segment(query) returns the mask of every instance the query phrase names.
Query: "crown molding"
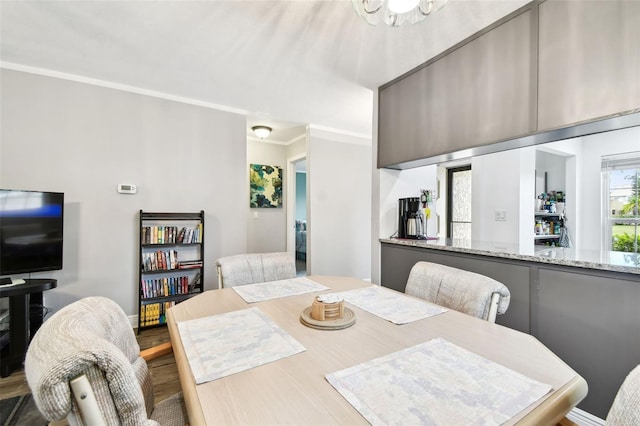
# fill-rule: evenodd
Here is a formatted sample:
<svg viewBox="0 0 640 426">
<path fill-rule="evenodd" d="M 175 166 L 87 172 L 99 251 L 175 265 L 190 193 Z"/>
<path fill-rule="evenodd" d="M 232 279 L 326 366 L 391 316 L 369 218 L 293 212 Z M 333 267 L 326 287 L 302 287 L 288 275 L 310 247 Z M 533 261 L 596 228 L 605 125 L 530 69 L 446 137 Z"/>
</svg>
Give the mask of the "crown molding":
<svg viewBox="0 0 640 426">
<path fill-rule="evenodd" d="M 202 101 L 194 99 L 142 88 L 63 72 L 4 61 L 0 61 L 0 68 L 71 81 L 106 88 L 187 104 L 241 115 L 248 116 L 249 112 L 243 109 Z M 323 134 L 330 135 L 333 140 L 337 134 L 341 137 L 338 139 L 342 142 L 371 145 L 371 135 L 367 135 L 319 125 L 310 124 L 309 129 L 317 136 L 321 138 Z M 288 141 L 280 141 L 268 138 L 264 139 L 260 139 L 254 136 L 248 135 L 248 140 L 256 141 L 281 145 L 289 145 L 294 143 L 301 139 L 306 137 L 306 134 L 302 134 Z"/>
<path fill-rule="evenodd" d="M 372 142 L 372 136 L 370 135 L 361 134 L 328 127 L 311 124 L 309 126 L 310 134 L 315 137 L 328 138 L 341 142 L 348 143 L 371 146 Z"/>
<path fill-rule="evenodd" d="M 170 94 L 117 83 L 52 70 L 24 65 L 10 62 L 2 61 L 0 67 L 5 69 L 67 80 L 96 86 L 118 90 L 187 104 L 243 115 L 248 115 L 248 111 L 223 105 L 212 103 Z"/>
</svg>

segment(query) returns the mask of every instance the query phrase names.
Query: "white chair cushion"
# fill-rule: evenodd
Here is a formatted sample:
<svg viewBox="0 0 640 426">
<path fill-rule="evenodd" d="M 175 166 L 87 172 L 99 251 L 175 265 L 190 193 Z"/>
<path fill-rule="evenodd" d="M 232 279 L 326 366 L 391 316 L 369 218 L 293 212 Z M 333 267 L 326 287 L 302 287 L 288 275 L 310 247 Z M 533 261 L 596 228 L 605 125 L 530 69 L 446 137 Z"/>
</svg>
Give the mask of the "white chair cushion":
<svg viewBox="0 0 640 426">
<path fill-rule="evenodd" d="M 292 253 L 282 252 L 268 253 L 245 254 L 230 256 L 219 258 L 216 262 L 220 272 L 223 287 L 229 287 L 239 285 L 244 285 L 278 280 L 292 278 L 296 278 L 295 259 Z"/>
<path fill-rule="evenodd" d="M 617 426 L 635 426 L 640 425 L 640 365 L 638 365 L 628 375 L 621 386 L 615 398 L 606 420 L 606 425 Z"/>
<path fill-rule="evenodd" d="M 483 275 L 439 264 L 427 262 L 417 262 L 410 272 L 405 293 L 418 297 L 436 304 L 487 320 L 489 315 L 490 302 L 493 293 L 500 293 L 498 308 L 498 315 L 506 312 L 510 302 L 510 292 L 504 284 Z"/>
</svg>

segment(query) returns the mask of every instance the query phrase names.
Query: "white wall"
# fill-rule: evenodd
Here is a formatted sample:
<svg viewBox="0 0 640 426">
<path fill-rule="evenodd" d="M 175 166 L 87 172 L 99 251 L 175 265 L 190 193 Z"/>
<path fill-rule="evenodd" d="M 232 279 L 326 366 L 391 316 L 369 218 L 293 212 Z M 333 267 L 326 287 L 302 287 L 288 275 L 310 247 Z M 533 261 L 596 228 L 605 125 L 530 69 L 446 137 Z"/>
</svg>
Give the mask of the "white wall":
<svg viewBox="0 0 640 426">
<path fill-rule="evenodd" d="M 286 154 L 288 159 L 291 158 L 303 156 L 306 156 L 307 150 L 307 143 L 306 134 L 305 134 L 294 142 L 286 146 Z"/>
<path fill-rule="evenodd" d="M 559 155 L 537 150 L 536 153 L 536 169 L 541 172 L 547 172 L 547 192 L 558 191 L 566 192 L 566 155 Z M 543 188 L 540 192 L 544 192 Z"/>
<path fill-rule="evenodd" d="M 601 176 L 601 158 L 605 156 L 636 151 L 640 151 L 640 127 L 629 128 L 551 143 L 542 145 L 538 148 L 555 154 L 565 156 L 566 177 L 565 181 L 567 186 L 565 190 L 567 217 L 566 223 L 573 246 L 580 250 L 594 250 L 598 251 L 602 248 L 603 222 L 602 202 L 604 195 L 602 191 Z"/>
<path fill-rule="evenodd" d="M 532 148 L 478 156 L 468 161 L 472 162 L 472 238 L 477 241 L 518 244 L 524 240 L 526 247 L 521 247 L 529 252 L 533 246 L 533 206 L 535 154 Z M 431 206 L 432 218 L 428 220 L 427 236 L 446 237 L 446 231 L 443 226 L 437 232 L 437 220 L 433 212 L 437 212 L 446 225 L 446 173 L 442 172 L 446 168 L 441 168 L 440 177 L 437 164 L 406 170 L 381 169 L 376 172 L 379 182 L 379 214 L 380 222 L 378 238 L 389 238 L 397 232 L 398 198 L 415 197 L 420 196 L 420 189 L 430 189 L 437 190 L 440 179 L 440 198 Z M 506 221 L 495 221 L 495 210 L 503 210 L 506 214 Z M 468 162 L 459 161 L 449 166 L 459 166 Z M 523 222 L 526 227 L 520 227 Z"/>
<path fill-rule="evenodd" d="M 2 95 L 0 157 L 0 186 L 7 188 L 60 191 L 65 192 L 65 215 L 64 270 L 32 274 L 33 277 L 50 277 L 58 279 L 58 288 L 44 292 L 46 305 L 56 310 L 74 300 L 91 295 L 112 297 L 129 315 L 137 315 L 138 289 L 138 213 L 140 209 L 147 211 L 205 211 L 205 290 L 217 286 L 214 262 L 218 256 L 246 251 L 247 237 L 246 217 L 248 211 L 246 121 L 245 116 L 96 86 L 2 69 L 0 81 Z M 137 195 L 121 195 L 116 192 L 117 183 L 132 183 L 138 186 Z"/>
<path fill-rule="evenodd" d="M 290 182 L 287 167 L 287 150 L 286 146 L 261 141 L 249 140 L 247 153 L 248 159 L 246 167 L 247 196 L 245 201 L 249 206 L 248 176 L 249 164 L 261 164 L 282 167 L 283 179 L 283 200 L 282 207 L 276 208 L 249 208 L 247 219 L 247 251 L 251 253 L 278 252 L 286 251 L 286 208 L 288 201 L 287 186 Z"/>
<path fill-rule="evenodd" d="M 431 190 L 436 190 L 437 186 L 437 165 L 431 165 L 402 171 L 398 170 L 384 169 L 379 170 L 380 176 L 380 238 L 389 238 L 396 235 L 398 228 L 398 199 L 412 197 L 420 197 L 421 194 L 420 189 Z M 427 220 L 427 236 L 435 236 L 437 232 L 437 224 L 435 216 L 436 210 L 439 206 L 440 202 L 436 201 L 430 205 L 432 212 L 432 218 Z"/>
<path fill-rule="evenodd" d="M 308 249 L 307 266 L 309 274 L 350 276 L 360 278 L 371 278 L 371 182 L 370 178 L 371 156 L 371 148 L 370 141 L 311 128 L 308 137 L 307 179 L 308 191 Z"/>
<path fill-rule="evenodd" d="M 521 198 L 528 200 L 527 219 L 524 223 L 530 223 L 529 239 L 532 247 L 533 243 L 534 172 L 535 154 L 528 150 L 530 158 L 527 170 L 521 169 L 528 155 L 521 155 L 521 150 L 511 150 L 481 156 L 477 156 L 472 159 L 472 239 L 477 241 L 516 244 L 520 242 L 521 207 L 520 202 Z M 504 211 L 506 215 L 506 221 L 495 221 L 496 211 Z M 521 187 L 521 179 L 523 175 L 530 184 L 530 191 L 525 190 L 527 185 Z"/>
<path fill-rule="evenodd" d="M 287 170 L 290 175 L 295 174 L 295 163 L 301 161 L 305 161 L 308 155 L 307 148 L 308 126 L 305 126 L 303 133 L 292 142 L 288 144 L 286 149 L 287 165 Z M 286 243 L 287 251 L 294 252 L 296 248 L 295 222 L 297 211 L 296 205 L 293 201 L 292 204 L 287 204 L 286 214 L 287 216 L 286 233 Z M 296 194 L 298 190 L 296 181 L 292 180 L 286 183 L 286 188 L 287 198 L 292 200 L 297 198 Z M 305 194 L 304 206 L 305 216 L 308 209 L 308 201 L 306 195 L 308 192 L 308 185 L 306 177 L 304 190 Z"/>
</svg>

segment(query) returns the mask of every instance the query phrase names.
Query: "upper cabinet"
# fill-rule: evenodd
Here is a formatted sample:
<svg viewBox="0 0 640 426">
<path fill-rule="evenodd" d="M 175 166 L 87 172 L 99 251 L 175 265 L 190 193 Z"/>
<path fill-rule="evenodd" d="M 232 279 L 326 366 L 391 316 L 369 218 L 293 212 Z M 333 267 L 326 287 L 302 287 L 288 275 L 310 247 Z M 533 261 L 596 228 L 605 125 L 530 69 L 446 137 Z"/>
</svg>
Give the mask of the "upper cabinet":
<svg viewBox="0 0 640 426">
<path fill-rule="evenodd" d="M 530 109 L 533 90 L 531 82 L 531 47 L 530 12 L 525 12 L 470 41 L 455 50 L 379 91 L 379 135 L 378 166 L 383 167 L 475 146 L 479 146 L 516 134 L 524 134 L 533 130 L 535 125 Z"/>
<path fill-rule="evenodd" d="M 545 130 L 635 109 L 640 106 L 640 1 L 564 1 L 548 0 L 539 6 L 539 93 L 538 130 Z"/>
<path fill-rule="evenodd" d="M 516 139 L 640 108 L 640 1 L 600 0 L 585 2 L 570 0 L 546 0 L 531 3 L 417 68 L 380 88 L 378 95 L 378 167 L 406 168 L 423 165 L 422 159 L 431 159 L 466 150 L 481 150 L 492 144 L 504 145 Z M 533 144 L 529 139 L 524 144 Z"/>
</svg>

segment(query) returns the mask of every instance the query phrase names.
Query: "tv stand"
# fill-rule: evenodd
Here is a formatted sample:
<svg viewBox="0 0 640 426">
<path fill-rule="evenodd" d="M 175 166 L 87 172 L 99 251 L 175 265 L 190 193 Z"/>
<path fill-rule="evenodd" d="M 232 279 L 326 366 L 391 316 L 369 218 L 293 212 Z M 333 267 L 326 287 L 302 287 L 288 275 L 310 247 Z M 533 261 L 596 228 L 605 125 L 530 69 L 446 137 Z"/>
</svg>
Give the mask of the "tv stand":
<svg viewBox="0 0 640 426">
<path fill-rule="evenodd" d="M 0 298 L 9 297 L 9 313 L 10 325 L 8 345 L 2 349 L 0 356 L 0 377 L 7 377 L 17 368 L 22 366 L 31 336 L 35 333 L 42 323 L 42 315 L 37 316 L 30 322 L 30 306 L 42 305 L 42 292 L 57 287 L 57 279 L 25 279 L 22 284 L 0 286 Z"/>
<path fill-rule="evenodd" d="M 7 277 L 4 277 L 0 278 L 0 287 L 13 286 L 26 283 L 24 279 L 18 279 Z"/>
</svg>

